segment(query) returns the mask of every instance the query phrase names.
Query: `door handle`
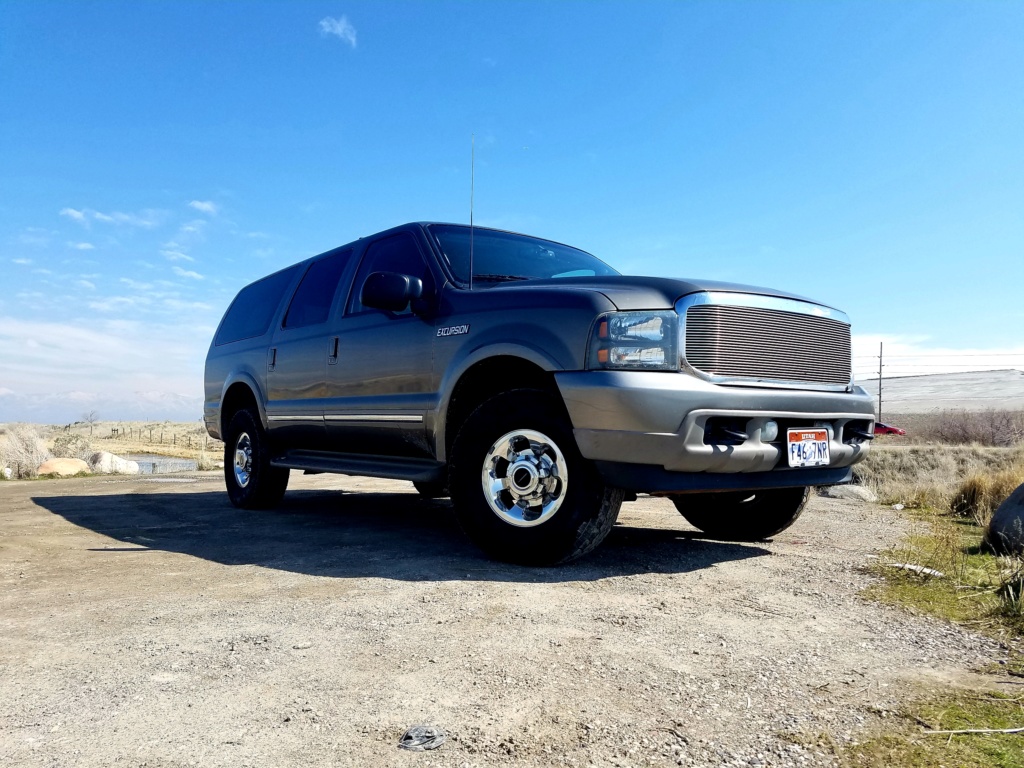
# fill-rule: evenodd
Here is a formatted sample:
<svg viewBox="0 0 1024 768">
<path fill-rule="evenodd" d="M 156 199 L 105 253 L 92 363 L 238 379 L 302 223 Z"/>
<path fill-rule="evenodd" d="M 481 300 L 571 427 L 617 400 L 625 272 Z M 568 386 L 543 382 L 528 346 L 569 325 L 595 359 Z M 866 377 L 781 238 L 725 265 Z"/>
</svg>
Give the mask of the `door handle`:
<svg viewBox="0 0 1024 768">
<path fill-rule="evenodd" d="M 329 342 L 328 357 L 327 361 L 329 365 L 337 364 L 339 351 L 339 336 L 335 336 L 330 338 Z"/>
<path fill-rule="evenodd" d="M 268 351 L 268 371 L 274 371 L 276 364 L 276 348 L 270 348 Z"/>
</svg>

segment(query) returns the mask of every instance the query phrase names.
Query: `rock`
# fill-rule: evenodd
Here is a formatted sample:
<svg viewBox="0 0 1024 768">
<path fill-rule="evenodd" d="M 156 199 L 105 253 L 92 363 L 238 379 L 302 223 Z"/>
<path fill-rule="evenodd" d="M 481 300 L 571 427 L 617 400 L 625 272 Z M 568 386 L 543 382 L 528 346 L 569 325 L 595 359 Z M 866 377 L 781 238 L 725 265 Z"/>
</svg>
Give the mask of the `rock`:
<svg viewBox="0 0 1024 768">
<path fill-rule="evenodd" d="M 985 541 L 999 554 L 1024 554 L 1024 485 L 1020 485 L 999 507 L 992 518 L 986 530 Z"/>
<path fill-rule="evenodd" d="M 128 460 L 104 451 L 93 453 L 89 460 L 89 465 L 93 472 L 105 474 L 139 474 L 139 466 L 137 462 Z"/>
<path fill-rule="evenodd" d="M 84 472 L 89 472 L 89 465 L 84 461 L 80 459 L 68 458 L 54 458 L 44 462 L 38 467 L 37 472 L 40 475 L 46 475 L 53 474 L 61 476 L 72 476 Z"/>
<path fill-rule="evenodd" d="M 822 489 L 827 497 L 838 499 L 845 499 L 858 500 L 873 503 L 877 503 L 878 499 L 877 495 L 872 491 L 864 486 L 852 485 L 836 485 Z"/>
</svg>

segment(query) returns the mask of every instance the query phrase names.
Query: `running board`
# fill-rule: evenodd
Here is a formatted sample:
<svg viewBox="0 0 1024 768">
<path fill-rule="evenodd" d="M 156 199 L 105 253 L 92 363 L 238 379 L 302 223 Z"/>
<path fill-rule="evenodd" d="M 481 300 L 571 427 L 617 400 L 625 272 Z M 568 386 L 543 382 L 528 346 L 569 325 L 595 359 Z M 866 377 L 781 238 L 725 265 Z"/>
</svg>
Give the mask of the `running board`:
<svg viewBox="0 0 1024 768">
<path fill-rule="evenodd" d="M 409 458 L 299 450 L 294 450 L 274 458 L 270 462 L 273 467 L 303 470 L 312 473 L 331 473 L 385 478 L 419 482 L 443 482 L 446 464 L 435 460 L 418 458 Z"/>
</svg>

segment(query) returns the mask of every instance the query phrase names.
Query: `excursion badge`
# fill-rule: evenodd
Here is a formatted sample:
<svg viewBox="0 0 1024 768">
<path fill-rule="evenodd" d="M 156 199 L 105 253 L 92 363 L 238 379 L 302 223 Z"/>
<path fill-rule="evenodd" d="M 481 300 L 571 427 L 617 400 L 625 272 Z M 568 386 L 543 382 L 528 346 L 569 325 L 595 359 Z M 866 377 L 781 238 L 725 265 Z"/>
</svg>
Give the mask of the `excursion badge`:
<svg viewBox="0 0 1024 768">
<path fill-rule="evenodd" d="M 444 337 L 468 334 L 470 327 L 469 323 L 462 325 L 458 325 L 438 328 L 436 335 L 438 337 Z"/>
</svg>

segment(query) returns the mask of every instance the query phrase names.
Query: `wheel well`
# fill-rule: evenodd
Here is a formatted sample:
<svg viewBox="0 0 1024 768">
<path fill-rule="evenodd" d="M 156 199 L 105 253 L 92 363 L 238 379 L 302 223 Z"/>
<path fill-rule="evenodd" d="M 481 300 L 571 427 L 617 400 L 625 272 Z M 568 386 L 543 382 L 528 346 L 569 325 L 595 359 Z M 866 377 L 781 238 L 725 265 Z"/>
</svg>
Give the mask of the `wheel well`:
<svg viewBox="0 0 1024 768">
<path fill-rule="evenodd" d="M 245 383 L 237 382 L 229 387 L 222 400 L 220 409 L 221 427 L 221 434 L 226 435 L 227 427 L 235 413 L 250 406 L 258 414 L 258 406 L 254 395 L 249 387 Z"/>
<path fill-rule="evenodd" d="M 544 370 L 530 361 L 514 356 L 497 356 L 478 362 L 462 374 L 454 389 L 448 405 L 445 424 L 445 439 L 446 455 L 450 456 L 452 445 L 462 423 L 478 406 L 495 395 L 514 389 L 533 388 L 545 390 L 554 396 L 561 406 L 560 395 L 551 373 Z"/>
</svg>

